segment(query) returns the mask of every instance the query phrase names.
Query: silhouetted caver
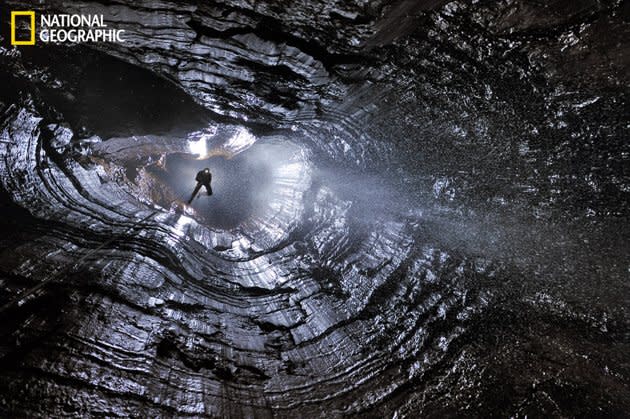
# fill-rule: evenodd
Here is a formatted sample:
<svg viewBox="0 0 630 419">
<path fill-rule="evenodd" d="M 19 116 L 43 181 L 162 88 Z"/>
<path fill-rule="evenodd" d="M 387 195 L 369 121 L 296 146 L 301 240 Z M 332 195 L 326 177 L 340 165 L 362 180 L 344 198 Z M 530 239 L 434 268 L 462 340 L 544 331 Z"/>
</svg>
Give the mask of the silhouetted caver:
<svg viewBox="0 0 630 419">
<path fill-rule="evenodd" d="M 206 188 L 208 195 L 212 195 L 212 191 L 211 184 L 212 176 L 209 168 L 205 168 L 197 173 L 195 180 L 198 182 L 190 198 L 187 203 L 191 204 L 193 200 L 203 185 Z"/>
</svg>

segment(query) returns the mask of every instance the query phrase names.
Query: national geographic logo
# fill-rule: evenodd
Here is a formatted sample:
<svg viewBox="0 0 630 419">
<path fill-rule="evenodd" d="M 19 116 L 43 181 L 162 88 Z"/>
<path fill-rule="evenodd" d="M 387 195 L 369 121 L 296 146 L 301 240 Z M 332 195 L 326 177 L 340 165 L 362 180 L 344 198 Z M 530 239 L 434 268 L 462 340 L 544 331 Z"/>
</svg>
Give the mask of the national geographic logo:
<svg viewBox="0 0 630 419">
<path fill-rule="evenodd" d="M 22 45 L 35 45 L 35 11 L 11 11 L 11 44 L 19 46 Z M 17 39 L 20 38 L 24 38 L 24 34 L 20 33 L 21 37 L 17 35 L 18 31 L 18 20 L 25 20 L 28 19 L 28 35 L 27 39 Z"/>
<path fill-rule="evenodd" d="M 105 43 L 125 43 L 124 34 L 125 30 L 109 28 L 104 22 L 103 15 L 73 14 L 39 14 L 39 28 L 36 24 L 36 11 L 11 11 L 11 44 L 15 46 L 33 45 L 37 42 L 59 44 L 71 43 L 71 44 L 94 43 L 98 42 Z"/>
</svg>

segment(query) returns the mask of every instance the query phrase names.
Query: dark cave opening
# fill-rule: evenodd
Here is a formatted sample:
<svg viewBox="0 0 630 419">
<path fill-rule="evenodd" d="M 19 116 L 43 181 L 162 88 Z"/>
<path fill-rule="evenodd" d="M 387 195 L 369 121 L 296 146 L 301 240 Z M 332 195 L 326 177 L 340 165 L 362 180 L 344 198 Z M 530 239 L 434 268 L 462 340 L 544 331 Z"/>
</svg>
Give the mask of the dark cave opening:
<svg viewBox="0 0 630 419">
<path fill-rule="evenodd" d="M 35 68 L 41 68 L 51 80 L 40 88 L 43 98 L 61 113 L 60 118 L 68 122 L 79 137 L 97 135 L 104 139 L 121 136 L 144 135 L 176 135 L 202 127 L 212 113 L 194 102 L 192 98 L 170 81 L 149 70 L 127 63 L 117 58 L 83 47 L 48 47 L 24 50 L 25 61 Z"/>
</svg>

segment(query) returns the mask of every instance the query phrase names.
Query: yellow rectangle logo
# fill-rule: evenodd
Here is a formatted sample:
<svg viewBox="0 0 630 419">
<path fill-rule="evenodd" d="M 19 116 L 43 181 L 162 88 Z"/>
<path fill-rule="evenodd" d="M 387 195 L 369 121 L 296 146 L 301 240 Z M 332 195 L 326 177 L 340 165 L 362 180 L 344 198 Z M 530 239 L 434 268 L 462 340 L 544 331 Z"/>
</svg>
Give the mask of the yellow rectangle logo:
<svg viewBox="0 0 630 419">
<path fill-rule="evenodd" d="M 11 11 L 11 44 L 16 46 L 25 45 L 35 45 L 35 38 L 36 40 L 35 31 L 35 11 Z M 30 17 L 30 39 L 26 40 L 16 40 L 16 23 L 15 21 L 17 16 L 25 16 Z"/>
</svg>

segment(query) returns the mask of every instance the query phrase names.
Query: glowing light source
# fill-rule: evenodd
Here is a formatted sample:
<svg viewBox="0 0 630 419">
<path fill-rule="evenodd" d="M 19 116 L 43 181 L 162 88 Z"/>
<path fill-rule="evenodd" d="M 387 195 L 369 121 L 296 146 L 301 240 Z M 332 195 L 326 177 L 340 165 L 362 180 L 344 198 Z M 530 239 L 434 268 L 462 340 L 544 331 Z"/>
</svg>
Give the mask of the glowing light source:
<svg viewBox="0 0 630 419">
<path fill-rule="evenodd" d="M 196 155 L 197 159 L 202 159 L 207 157 L 209 153 L 209 147 L 211 147 L 212 140 L 217 132 L 217 127 L 212 125 L 201 130 L 190 133 L 187 138 L 189 151 L 192 154 Z"/>
<path fill-rule="evenodd" d="M 205 159 L 214 156 L 223 155 L 229 159 L 251 147 L 256 141 L 256 137 L 249 132 L 246 128 L 241 127 L 237 128 L 233 135 L 226 141 L 222 144 L 217 144 L 216 131 L 215 127 L 211 127 L 193 133 L 188 136 L 188 148 L 190 153 L 195 155 L 198 160 Z"/>
<path fill-rule="evenodd" d="M 207 145 L 207 141 L 204 135 L 197 140 L 195 141 L 189 141 L 188 145 L 191 153 L 196 155 L 199 159 L 200 158 L 208 154 Z"/>
</svg>

